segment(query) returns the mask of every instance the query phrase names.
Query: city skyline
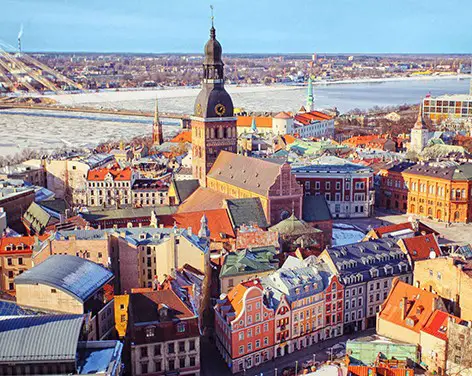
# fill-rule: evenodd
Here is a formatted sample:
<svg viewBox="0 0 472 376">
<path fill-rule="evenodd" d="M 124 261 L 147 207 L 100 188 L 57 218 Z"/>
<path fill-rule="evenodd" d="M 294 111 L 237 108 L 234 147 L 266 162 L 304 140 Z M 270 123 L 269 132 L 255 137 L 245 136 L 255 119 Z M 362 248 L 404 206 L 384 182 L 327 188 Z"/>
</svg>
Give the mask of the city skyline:
<svg viewBox="0 0 472 376">
<path fill-rule="evenodd" d="M 462 54 L 470 53 L 471 30 L 467 29 L 467 16 L 472 10 L 472 5 L 454 1 L 447 9 L 443 9 L 437 0 L 424 4 L 407 0 L 402 0 L 393 7 L 370 0 L 359 4 L 349 0 L 338 0 L 333 2 L 316 4 L 296 0 L 291 2 L 288 11 L 282 1 L 270 2 L 264 0 L 256 3 L 243 0 L 236 5 L 221 0 L 211 2 L 215 8 L 215 25 L 218 31 L 217 37 L 225 44 L 225 53 L 350 53 L 370 54 L 391 53 L 435 54 L 439 53 Z M 143 0 L 130 3 L 120 0 L 113 2 L 105 1 L 98 4 L 90 0 L 79 2 L 71 0 L 44 0 L 40 2 L 29 0 L 6 0 L 4 7 L 4 21 L 0 26 L 0 40 L 16 47 L 19 31 L 23 28 L 22 47 L 26 51 L 63 52 L 200 53 L 202 46 L 201 35 L 209 30 L 210 22 L 210 2 L 197 3 L 187 0 L 182 1 L 177 5 Z"/>
</svg>

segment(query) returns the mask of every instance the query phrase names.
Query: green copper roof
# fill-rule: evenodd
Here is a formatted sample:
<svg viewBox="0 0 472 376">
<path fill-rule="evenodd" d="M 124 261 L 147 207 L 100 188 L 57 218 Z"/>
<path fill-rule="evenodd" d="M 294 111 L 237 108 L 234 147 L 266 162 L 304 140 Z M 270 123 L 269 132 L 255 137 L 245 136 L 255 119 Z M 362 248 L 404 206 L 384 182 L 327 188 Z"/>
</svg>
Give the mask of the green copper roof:
<svg viewBox="0 0 472 376">
<path fill-rule="evenodd" d="M 275 231 L 282 235 L 293 235 L 291 236 L 319 233 L 321 232 L 321 230 L 314 228 L 304 221 L 299 219 L 293 214 L 290 217 L 269 228 L 269 231 Z"/>
<path fill-rule="evenodd" d="M 265 247 L 259 247 L 251 249 L 246 249 L 239 251 L 229 253 L 225 258 L 220 274 L 220 278 L 223 277 L 258 273 L 276 270 L 278 265 L 278 260 L 274 257 L 277 253 L 275 246 L 267 246 Z"/>
</svg>

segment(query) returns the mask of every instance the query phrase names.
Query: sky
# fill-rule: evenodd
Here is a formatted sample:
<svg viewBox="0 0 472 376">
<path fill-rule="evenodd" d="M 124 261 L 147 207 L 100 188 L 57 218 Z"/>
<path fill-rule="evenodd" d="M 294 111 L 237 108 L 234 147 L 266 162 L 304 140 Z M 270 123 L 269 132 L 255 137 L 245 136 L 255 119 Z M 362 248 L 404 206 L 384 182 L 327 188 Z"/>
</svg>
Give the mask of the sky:
<svg viewBox="0 0 472 376">
<path fill-rule="evenodd" d="M 472 11 L 472 1 L 463 0 L 234 0 L 1 0 L 0 41 L 17 46 L 17 37 L 22 24 L 24 29 L 22 44 L 24 51 L 158 53 L 200 53 L 207 38 L 210 25 L 210 4 L 214 4 L 217 35 L 225 53 L 472 53 L 472 29 L 469 24 Z"/>
</svg>

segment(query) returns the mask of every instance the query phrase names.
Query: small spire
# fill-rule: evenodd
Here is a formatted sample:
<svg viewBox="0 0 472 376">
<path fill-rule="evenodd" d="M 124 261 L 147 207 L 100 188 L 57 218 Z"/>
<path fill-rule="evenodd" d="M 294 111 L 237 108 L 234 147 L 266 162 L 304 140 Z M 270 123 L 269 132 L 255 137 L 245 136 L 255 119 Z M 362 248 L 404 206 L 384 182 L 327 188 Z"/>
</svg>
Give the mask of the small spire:
<svg viewBox="0 0 472 376">
<path fill-rule="evenodd" d="M 211 24 L 210 35 L 211 39 L 215 39 L 216 37 L 216 31 L 214 25 L 214 9 L 213 5 L 210 5 L 211 13 Z"/>
<path fill-rule="evenodd" d="M 156 95 L 155 107 L 154 120 L 154 124 L 158 124 L 159 120 L 159 116 L 158 103 L 158 99 Z"/>
<path fill-rule="evenodd" d="M 424 120 L 422 112 L 423 108 L 422 104 L 420 104 L 419 109 L 417 120 L 414 126 L 415 129 L 425 129 L 427 128 L 425 123 Z"/>
<path fill-rule="evenodd" d="M 209 238 L 210 234 L 210 231 L 208 227 L 208 221 L 206 216 L 205 213 L 204 213 L 201 218 L 201 225 L 198 235 L 201 238 Z"/>
<path fill-rule="evenodd" d="M 252 132 L 256 133 L 257 131 L 256 118 L 254 117 L 253 116 L 252 121 L 251 128 Z"/>
</svg>

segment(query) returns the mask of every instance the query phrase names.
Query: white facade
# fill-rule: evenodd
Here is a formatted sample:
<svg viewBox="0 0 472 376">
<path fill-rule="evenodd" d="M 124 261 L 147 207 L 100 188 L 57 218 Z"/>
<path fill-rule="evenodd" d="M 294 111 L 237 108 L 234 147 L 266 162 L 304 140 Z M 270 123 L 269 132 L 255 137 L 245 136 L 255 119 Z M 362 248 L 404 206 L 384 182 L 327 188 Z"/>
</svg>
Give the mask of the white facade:
<svg viewBox="0 0 472 376">
<path fill-rule="evenodd" d="M 429 139 L 430 132 L 426 129 L 422 128 L 423 129 L 417 129 L 413 128 L 411 131 L 410 152 L 411 151 L 418 153 L 421 153 L 423 149 L 427 146 Z"/>
<path fill-rule="evenodd" d="M 329 120 L 316 121 L 307 125 L 304 125 L 298 122 L 295 122 L 294 128 L 291 133 L 296 133 L 300 135 L 300 137 L 305 138 L 315 137 L 316 138 L 331 138 L 334 136 L 334 132 L 335 128 L 334 119 Z"/>
<path fill-rule="evenodd" d="M 293 132 L 294 122 L 293 118 L 280 118 L 274 117 L 272 120 L 272 132 L 276 135 L 281 135 L 292 134 Z"/>
</svg>

